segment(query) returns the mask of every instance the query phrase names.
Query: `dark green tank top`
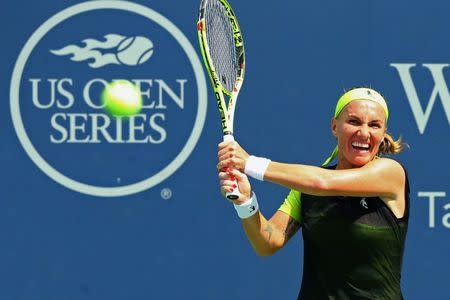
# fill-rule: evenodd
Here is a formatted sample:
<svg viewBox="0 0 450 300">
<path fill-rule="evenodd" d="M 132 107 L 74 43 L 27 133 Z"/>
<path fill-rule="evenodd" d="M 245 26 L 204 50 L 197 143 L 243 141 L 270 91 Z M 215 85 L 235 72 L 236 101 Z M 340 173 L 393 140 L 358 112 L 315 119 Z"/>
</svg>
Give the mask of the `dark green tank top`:
<svg viewBox="0 0 450 300">
<path fill-rule="evenodd" d="M 304 244 L 304 264 L 302 284 L 298 299 L 305 300 L 340 299 L 375 299 L 379 300 L 390 299 L 403 299 L 400 285 L 402 261 L 409 214 L 409 184 L 406 176 L 405 196 L 406 202 L 404 218 L 398 219 L 379 197 L 324 197 L 301 194 L 302 229 Z"/>
</svg>

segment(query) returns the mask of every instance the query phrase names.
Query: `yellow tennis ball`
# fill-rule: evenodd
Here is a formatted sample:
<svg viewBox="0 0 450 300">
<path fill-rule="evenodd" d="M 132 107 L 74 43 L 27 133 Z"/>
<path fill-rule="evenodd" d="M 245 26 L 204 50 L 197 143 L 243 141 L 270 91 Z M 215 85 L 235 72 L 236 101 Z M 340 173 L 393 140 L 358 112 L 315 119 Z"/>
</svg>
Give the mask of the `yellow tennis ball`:
<svg viewBox="0 0 450 300">
<path fill-rule="evenodd" d="M 107 85 L 104 89 L 101 96 L 102 102 L 105 110 L 112 115 L 118 117 L 127 117 L 132 116 L 140 112 L 142 108 L 143 102 L 141 94 L 139 90 L 136 85 L 131 82 L 127 80 L 117 80 Z"/>
</svg>

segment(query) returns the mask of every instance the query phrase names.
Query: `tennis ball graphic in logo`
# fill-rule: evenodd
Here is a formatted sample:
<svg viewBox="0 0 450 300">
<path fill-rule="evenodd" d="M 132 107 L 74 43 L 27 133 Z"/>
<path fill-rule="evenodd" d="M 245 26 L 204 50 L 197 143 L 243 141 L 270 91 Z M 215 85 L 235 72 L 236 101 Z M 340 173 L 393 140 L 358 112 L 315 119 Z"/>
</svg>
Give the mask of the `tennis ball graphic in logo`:
<svg viewBox="0 0 450 300">
<path fill-rule="evenodd" d="M 130 37 L 123 40 L 119 45 L 117 49 L 117 59 L 122 63 L 126 65 L 133 66 L 139 65 L 145 63 L 153 54 L 153 43 L 148 39 L 144 37 L 140 36 Z"/>
<path fill-rule="evenodd" d="M 142 108 L 143 102 L 141 94 L 138 88 L 131 82 L 127 80 L 117 80 L 107 85 L 103 91 L 101 96 L 102 102 L 106 111 L 113 116 L 118 117 L 129 117 L 134 115 L 140 112 Z"/>
</svg>

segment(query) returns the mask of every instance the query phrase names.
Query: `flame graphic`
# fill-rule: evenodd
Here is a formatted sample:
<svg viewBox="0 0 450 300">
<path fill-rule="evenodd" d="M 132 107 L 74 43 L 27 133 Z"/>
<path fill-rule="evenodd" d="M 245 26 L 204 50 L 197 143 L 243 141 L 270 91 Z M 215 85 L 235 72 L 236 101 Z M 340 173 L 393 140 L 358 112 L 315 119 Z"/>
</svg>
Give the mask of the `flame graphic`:
<svg viewBox="0 0 450 300">
<path fill-rule="evenodd" d="M 73 61 L 79 62 L 93 59 L 94 61 L 87 64 L 92 68 L 99 68 L 110 64 L 134 66 L 143 63 L 148 60 L 153 53 L 153 43 L 145 37 L 140 36 L 134 37 L 128 37 L 111 33 L 104 36 L 105 41 L 101 41 L 90 38 L 82 41 L 85 46 L 81 47 L 71 44 L 57 50 L 50 50 L 51 53 L 58 56 L 73 55 L 69 58 Z"/>
</svg>

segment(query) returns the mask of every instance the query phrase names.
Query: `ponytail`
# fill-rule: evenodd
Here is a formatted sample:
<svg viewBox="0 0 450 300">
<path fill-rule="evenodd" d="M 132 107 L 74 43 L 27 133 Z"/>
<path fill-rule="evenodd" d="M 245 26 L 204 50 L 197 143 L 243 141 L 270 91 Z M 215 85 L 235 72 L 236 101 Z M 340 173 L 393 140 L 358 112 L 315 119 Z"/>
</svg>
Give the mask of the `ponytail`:
<svg viewBox="0 0 450 300">
<path fill-rule="evenodd" d="M 392 136 L 386 133 L 385 137 L 381 144 L 380 145 L 378 152 L 379 155 L 382 154 L 388 155 L 393 154 L 397 154 L 403 151 L 405 147 L 407 147 L 408 146 L 404 143 L 403 142 L 401 137 L 395 141 Z"/>
</svg>

